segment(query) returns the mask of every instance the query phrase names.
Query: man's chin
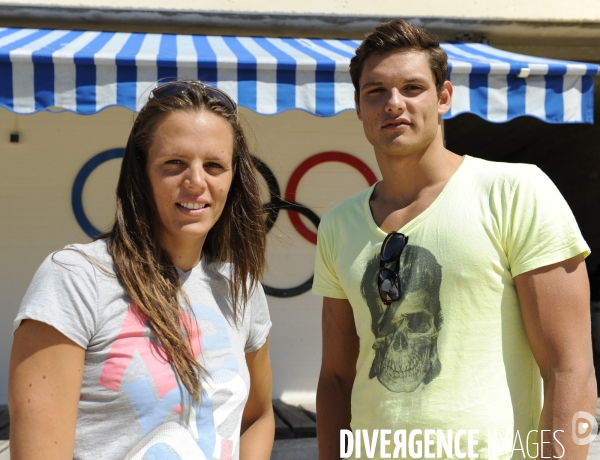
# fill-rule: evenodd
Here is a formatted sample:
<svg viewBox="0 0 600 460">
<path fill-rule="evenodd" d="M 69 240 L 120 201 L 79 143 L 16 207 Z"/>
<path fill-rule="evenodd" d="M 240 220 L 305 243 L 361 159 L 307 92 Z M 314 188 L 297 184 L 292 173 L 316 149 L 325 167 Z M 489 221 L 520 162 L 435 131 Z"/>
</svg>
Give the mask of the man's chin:
<svg viewBox="0 0 600 460">
<path fill-rule="evenodd" d="M 381 152 L 386 156 L 393 158 L 403 158 L 408 157 L 414 154 L 418 149 L 415 149 L 415 146 L 408 142 L 398 140 L 398 141 L 388 145 L 386 149 Z"/>
</svg>

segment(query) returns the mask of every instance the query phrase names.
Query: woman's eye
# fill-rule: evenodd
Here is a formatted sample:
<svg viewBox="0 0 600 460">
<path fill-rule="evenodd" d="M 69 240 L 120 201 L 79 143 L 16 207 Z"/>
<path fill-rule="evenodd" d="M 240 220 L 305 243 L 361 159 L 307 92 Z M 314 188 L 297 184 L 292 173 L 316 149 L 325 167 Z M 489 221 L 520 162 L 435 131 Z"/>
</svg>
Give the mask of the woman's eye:
<svg viewBox="0 0 600 460">
<path fill-rule="evenodd" d="M 165 163 L 168 164 L 174 164 L 172 165 L 179 164 L 184 164 L 183 161 L 175 159 L 176 160 L 169 160 Z"/>
<path fill-rule="evenodd" d="M 221 164 L 212 162 L 206 164 L 205 167 L 210 168 L 217 168 L 221 169 L 224 167 Z"/>
</svg>

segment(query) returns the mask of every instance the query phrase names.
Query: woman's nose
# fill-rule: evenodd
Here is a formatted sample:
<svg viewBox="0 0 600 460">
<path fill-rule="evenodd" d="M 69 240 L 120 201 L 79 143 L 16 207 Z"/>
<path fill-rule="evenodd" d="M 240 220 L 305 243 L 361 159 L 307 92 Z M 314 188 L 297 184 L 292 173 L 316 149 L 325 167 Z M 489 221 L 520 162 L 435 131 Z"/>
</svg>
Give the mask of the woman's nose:
<svg viewBox="0 0 600 460">
<path fill-rule="evenodd" d="M 184 182 L 185 185 L 190 188 L 198 188 L 202 189 L 206 188 L 206 184 L 205 173 L 204 168 L 199 166 L 193 166 L 188 169 L 186 178 Z"/>
</svg>

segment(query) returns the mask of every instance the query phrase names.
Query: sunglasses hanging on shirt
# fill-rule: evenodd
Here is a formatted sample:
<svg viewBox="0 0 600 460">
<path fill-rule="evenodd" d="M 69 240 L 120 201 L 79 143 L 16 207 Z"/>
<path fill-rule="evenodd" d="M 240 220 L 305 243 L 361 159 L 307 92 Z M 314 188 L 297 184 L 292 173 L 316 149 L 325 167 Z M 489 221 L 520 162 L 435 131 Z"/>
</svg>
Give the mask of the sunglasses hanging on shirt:
<svg viewBox="0 0 600 460">
<path fill-rule="evenodd" d="M 380 255 L 380 264 L 378 276 L 378 289 L 382 302 L 386 305 L 390 305 L 391 302 L 399 300 L 401 296 L 400 271 L 400 257 L 408 242 L 408 236 L 401 233 L 394 232 L 387 235 L 382 245 Z M 394 263 L 393 268 L 386 268 L 384 265 Z"/>
</svg>

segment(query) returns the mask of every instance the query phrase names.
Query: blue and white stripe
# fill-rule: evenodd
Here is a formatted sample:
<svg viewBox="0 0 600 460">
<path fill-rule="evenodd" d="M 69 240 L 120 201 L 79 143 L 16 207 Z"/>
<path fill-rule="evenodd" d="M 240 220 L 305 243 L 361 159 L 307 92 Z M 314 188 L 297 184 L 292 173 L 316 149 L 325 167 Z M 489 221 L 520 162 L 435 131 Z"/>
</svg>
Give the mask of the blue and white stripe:
<svg viewBox="0 0 600 460">
<path fill-rule="evenodd" d="M 598 65 L 521 55 L 497 49 L 481 44 L 453 43 L 443 43 L 443 47 L 448 54 L 451 71 L 450 78 L 455 89 L 455 95 L 452 109 L 446 118 L 451 118 L 461 113 L 473 113 L 491 122 L 504 122 L 519 116 L 532 116 L 551 123 L 593 123 L 593 76 L 598 74 Z"/>
<path fill-rule="evenodd" d="M 159 79 L 200 79 L 229 93 L 240 105 L 261 114 L 272 115 L 291 109 L 304 110 L 319 116 L 330 116 L 354 108 L 353 89 L 348 71 L 349 61 L 360 41 L 348 40 L 214 36 L 0 28 L 0 105 L 17 113 L 27 114 L 50 108 L 61 108 L 81 114 L 93 114 L 111 106 L 123 106 L 136 111 Z M 454 103 L 446 118 L 470 112 L 492 122 L 504 122 L 519 116 L 533 116 L 552 123 L 593 123 L 593 77 L 599 70 L 597 65 L 526 56 L 495 49 L 487 45 L 450 42 L 441 44 L 449 56 L 450 78 L 454 87 Z"/>
</svg>

